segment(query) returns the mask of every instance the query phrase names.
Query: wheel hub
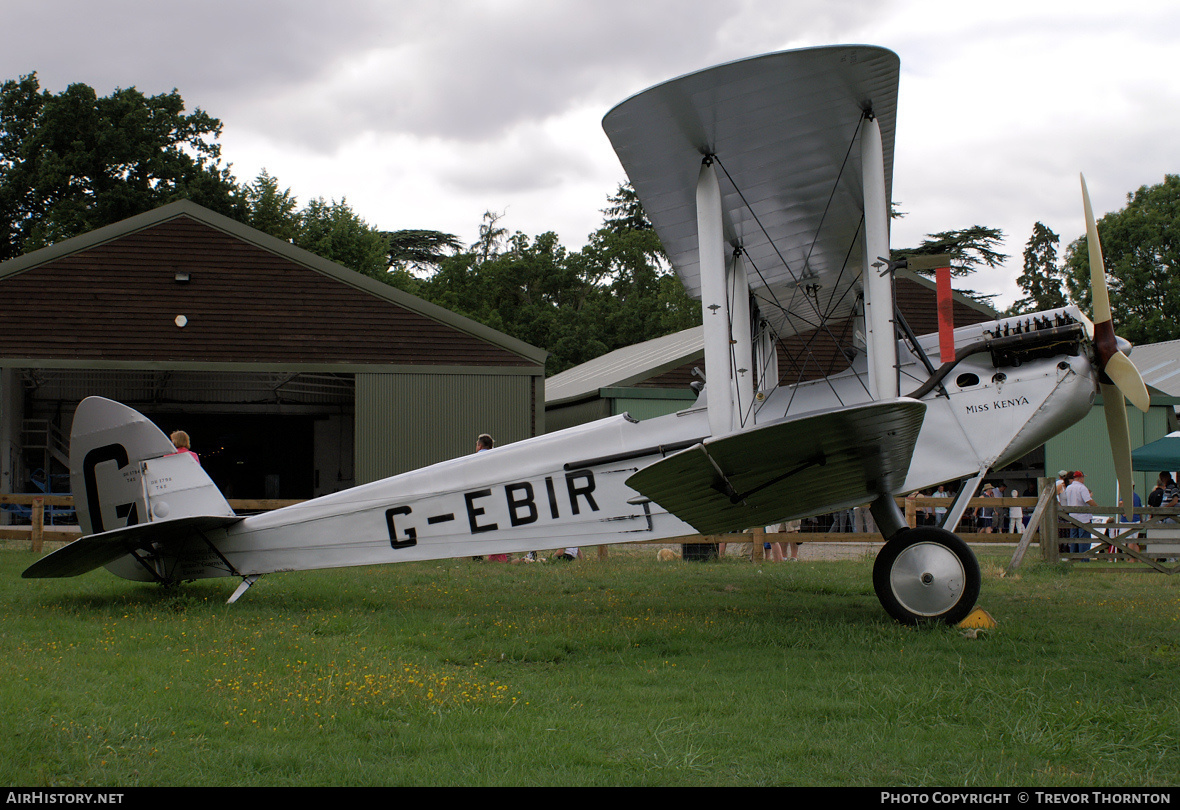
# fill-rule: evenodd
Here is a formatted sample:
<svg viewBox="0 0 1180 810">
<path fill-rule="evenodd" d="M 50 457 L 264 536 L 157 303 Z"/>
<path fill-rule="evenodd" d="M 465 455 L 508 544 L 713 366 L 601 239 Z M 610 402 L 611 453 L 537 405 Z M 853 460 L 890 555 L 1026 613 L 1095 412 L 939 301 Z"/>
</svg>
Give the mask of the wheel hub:
<svg viewBox="0 0 1180 810">
<path fill-rule="evenodd" d="M 890 585 L 895 598 L 910 612 L 923 616 L 938 616 L 953 607 L 963 591 L 966 575 L 962 562 L 952 550 L 938 543 L 922 542 L 908 547 L 899 554 L 890 572 Z"/>
</svg>

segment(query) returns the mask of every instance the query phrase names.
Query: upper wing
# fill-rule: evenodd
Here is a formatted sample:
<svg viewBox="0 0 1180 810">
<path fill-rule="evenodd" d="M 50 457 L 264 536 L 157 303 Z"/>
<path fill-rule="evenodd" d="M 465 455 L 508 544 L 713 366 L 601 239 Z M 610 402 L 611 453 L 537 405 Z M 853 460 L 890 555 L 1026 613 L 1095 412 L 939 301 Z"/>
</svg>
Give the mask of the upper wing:
<svg viewBox="0 0 1180 810">
<path fill-rule="evenodd" d="M 756 428 L 705 441 L 644 468 L 627 479 L 628 485 L 704 534 L 721 533 L 846 508 L 872 501 L 876 496 L 898 491 L 905 479 L 927 406 L 916 400 L 900 398 L 772 422 Z"/>
<path fill-rule="evenodd" d="M 603 126 L 687 291 L 699 298 L 695 191 L 703 155 L 715 155 L 720 166 L 726 242 L 745 249 L 752 292 L 760 299 L 760 312 L 782 337 L 815 328 L 822 317 L 847 317 L 855 303 L 855 289 L 863 268 L 863 199 L 858 134 L 863 113 L 870 109 L 880 124 L 885 160 L 886 197 L 890 199 L 899 61 L 893 52 L 872 46 L 837 46 L 776 53 L 721 65 L 660 84 L 619 104 L 604 117 Z"/>
</svg>

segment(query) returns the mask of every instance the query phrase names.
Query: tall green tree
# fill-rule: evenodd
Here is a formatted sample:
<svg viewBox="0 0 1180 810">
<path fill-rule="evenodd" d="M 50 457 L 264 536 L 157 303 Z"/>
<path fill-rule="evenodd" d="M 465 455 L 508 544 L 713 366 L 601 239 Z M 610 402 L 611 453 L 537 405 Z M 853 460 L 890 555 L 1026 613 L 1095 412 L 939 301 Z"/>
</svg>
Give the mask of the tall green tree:
<svg viewBox="0 0 1180 810">
<path fill-rule="evenodd" d="M 976 225 L 963 229 L 946 231 L 930 234 L 917 247 L 890 250 L 894 257 L 906 255 L 931 255 L 948 254 L 952 257 L 951 276 L 957 278 L 965 278 L 985 267 L 996 268 L 1008 257 L 995 249 L 1003 240 L 1002 230 Z M 983 294 L 973 290 L 958 290 L 958 292 L 983 303 L 990 303 L 996 294 Z M 925 275 L 933 276 L 934 271 L 923 271 Z"/>
<path fill-rule="evenodd" d="M 1047 310 L 1064 306 L 1067 302 L 1063 286 L 1063 271 L 1058 260 L 1057 246 L 1060 236 L 1039 221 L 1034 224 L 1032 233 L 1023 251 L 1023 271 L 1016 282 L 1026 295 L 1016 301 L 1007 313 L 1014 315 Z"/>
<path fill-rule="evenodd" d="M 551 231 L 532 239 L 519 231 L 508 239 L 503 250 L 485 259 L 481 252 L 468 252 L 442 260 L 436 272 L 420 283 L 417 293 L 432 302 L 529 343 L 550 350 L 546 372 L 554 373 L 608 351 L 604 338 L 606 320 L 601 308 L 605 292 L 587 281 L 585 268 L 578 254 L 571 255 Z"/>
<path fill-rule="evenodd" d="M 1180 175 L 1165 175 L 1163 182 L 1129 193 L 1125 208 L 1102 217 L 1097 224 L 1108 280 L 1112 313 L 1117 333 L 1135 343 L 1148 343 L 1180 339 L 1180 323 L 1176 317 L 1180 309 Z M 1084 234 L 1068 246 L 1065 261 L 1066 285 L 1073 300 L 1089 312 L 1091 307 L 1090 270 L 1087 240 Z"/>
<path fill-rule="evenodd" d="M 188 198 L 218 212 L 242 219 L 245 203 L 230 170 L 219 163 L 221 122 L 198 109 L 187 115 L 178 91 L 149 97 L 133 88 L 115 90 L 110 96 L 100 97 L 86 84 L 73 84 L 57 95 L 41 89 L 35 73 L 0 84 L 0 261 L 123 219 L 180 198 Z"/>
<path fill-rule="evenodd" d="M 505 241 L 509 235 L 507 230 L 499 223 L 505 213 L 488 210 L 484 214 L 479 229 L 479 238 L 471 247 L 471 251 L 475 254 L 477 262 L 485 262 L 499 254 Z"/>
<path fill-rule="evenodd" d="M 700 303 L 689 297 L 679 279 L 667 264 L 666 253 L 632 186 L 623 182 L 609 198 L 602 227 L 593 235 L 583 251 L 591 265 L 598 268 L 613 300 L 611 330 L 618 348 L 676 332 L 701 324 Z"/>
<path fill-rule="evenodd" d="M 247 208 L 246 223 L 259 230 L 286 241 L 295 242 L 299 232 L 299 218 L 297 200 L 288 188 L 280 190 L 278 181 L 263 169 L 254 182 L 243 187 L 244 196 Z"/>
<path fill-rule="evenodd" d="M 387 281 L 400 289 L 417 294 L 420 287 L 419 274 L 436 272 L 444 258 L 458 255 L 463 250 L 463 245 L 456 235 L 432 230 L 409 229 L 382 233 L 387 245 Z"/>
<path fill-rule="evenodd" d="M 609 198 L 603 224 L 580 251 L 569 252 L 553 233 L 545 233 L 533 239 L 519 232 L 505 239 L 499 215 L 485 213 L 479 241 L 469 251 L 440 261 L 436 271 L 421 282 L 415 292 L 428 300 L 551 352 L 546 373 L 556 373 L 615 349 L 678 331 L 700 323 L 700 304 L 688 297 L 676 276 L 664 265 L 662 247 L 636 198 L 623 188 Z"/>
<path fill-rule="evenodd" d="M 298 214 L 298 230 L 294 244 L 322 257 L 379 280 L 388 281 L 387 241 L 381 232 L 369 225 L 347 205 L 346 200 L 328 202 L 321 198 L 314 198 Z"/>
<path fill-rule="evenodd" d="M 349 268 L 386 282 L 394 283 L 389 266 L 389 234 L 378 230 L 367 223 L 344 200 L 327 202 L 322 198 L 312 199 L 302 210 L 289 188 L 280 188 L 279 182 L 264 169 L 253 183 L 243 186 L 242 193 L 246 209 L 241 218 L 248 225 Z"/>
<path fill-rule="evenodd" d="M 629 182 L 619 184 L 614 194 L 608 196 L 608 207 L 602 210 L 604 216 L 603 228 L 613 232 L 651 232 L 654 236 L 654 227 L 645 213 L 637 193 Z M 662 248 L 658 251 L 662 254 Z"/>
<path fill-rule="evenodd" d="M 383 233 L 387 241 L 388 251 L 388 261 L 391 266 L 404 266 L 408 268 L 424 270 L 437 266 L 446 256 L 459 254 L 463 246 L 456 235 L 431 230 L 411 229 Z"/>
</svg>

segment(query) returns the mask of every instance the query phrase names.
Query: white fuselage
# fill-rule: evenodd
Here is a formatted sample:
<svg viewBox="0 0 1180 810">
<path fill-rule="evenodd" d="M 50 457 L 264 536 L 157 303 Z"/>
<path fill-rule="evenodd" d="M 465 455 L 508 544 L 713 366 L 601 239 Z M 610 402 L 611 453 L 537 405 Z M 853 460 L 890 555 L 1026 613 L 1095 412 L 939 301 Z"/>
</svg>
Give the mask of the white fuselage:
<svg viewBox="0 0 1180 810">
<path fill-rule="evenodd" d="M 266 573 L 645 541 L 695 534 L 687 524 L 629 488 L 624 481 L 641 468 L 711 434 L 703 395 L 697 405 L 679 413 L 639 422 L 620 415 L 445 462 L 271 512 L 250 516 L 207 537 L 233 566 L 232 572 L 205 543 L 193 541 L 160 562 L 174 579 Z M 1085 351 L 1072 355 L 1064 353 L 997 370 L 987 352 L 967 356 L 943 381 L 943 387 L 921 397 L 928 407 L 903 490 L 908 492 L 975 475 L 1020 457 L 1081 418 L 1094 400 L 1096 378 Z M 757 406 L 756 424 L 871 401 L 864 367 L 843 374 L 775 389 Z M 899 360 L 901 396 L 917 389 L 928 377 L 924 367 L 903 348 Z M 140 566 L 126 558 L 108 566 L 114 573 L 136 579 L 149 578 Z M 955 330 L 956 346 L 976 342 L 993 322 Z M 841 493 L 832 493 L 831 502 L 815 504 L 814 514 L 829 512 Z M 938 337 L 928 336 L 920 341 L 930 350 Z"/>
</svg>

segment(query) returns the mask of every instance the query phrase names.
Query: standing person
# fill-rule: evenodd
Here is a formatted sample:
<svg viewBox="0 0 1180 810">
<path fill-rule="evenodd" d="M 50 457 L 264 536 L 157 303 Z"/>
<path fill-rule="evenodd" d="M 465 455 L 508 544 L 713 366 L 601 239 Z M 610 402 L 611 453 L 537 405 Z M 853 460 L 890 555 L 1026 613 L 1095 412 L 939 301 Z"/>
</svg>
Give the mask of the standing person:
<svg viewBox="0 0 1180 810">
<path fill-rule="evenodd" d="M 1059 504 L 1063 503 L 1063 494 L 1066 487 L 1069 483 L 1072 477 L 1072 472 L 1063 470 L 1062 470 L 1057 473 L 1056 491 Z"/>
<path fill-rule="evenodd" d="M 992 523 L 994 510 L 989 507 L 981 507 L 978 512 L 979 521 L 978 526 L 981 533 L 992 533 Z M 988 498 L 995 497 L 994 488 L 990 483 L 985 483 L 981 497 Z"/>
<path fill-rule="evenodd" d="M 853 514 L 853 510 L 847 509 L 832 514 L 833 516 L 833 522 L 831 526 L 828 530 L 830 532 L 851 532 L 855 531 Z"/>
<path fill-rule="evenodd" d="M 1059 507 L 1064 507 L 1065 503 L 1065 498 L 1064 493 L 1067 486 L 1072 480 L 1073 472 L 1061 470 L 1058 474 L 1058 478 L 1056 484 L 1056 495 Z M 1072 536 L 1072 528 L 1059 519 L 1059 526 L 1058 533 L 1059 539 L 1064 538 L 1068 538 Z M 1066 543 L 1059 543 L 1059 553 L 1068 553 L 1070 549 L 1070 544 Z"/>
<path fill-rule="evenodd" d="M 801 531 L 802 519 L 785 522 L 782 527 L 785 532 L 793 534 L 797 536 Z M 788 552 L 787 561 L 798 561 L 798 550 L 801 543 L 794 541 L 787 541 Z M 781 545 L 780 547 L 780 556 L 781 554 Z"/>
<path fill-rule="evenodd" d="M 783 561 L 784 559 L 781 542 L 770 542 L 763 540 L 763 560 Z M 780 533 L 788 531 L 788 523 L 778 523 L 769 525 L 764 527 L 764 532 L 774 534 Z"/>
<path fill-rule="evenodd" d="M 1174 508 L 1180 505 L 1180 491 L 1173 479 L 1170 472 L 1161 472 L 1158 477 L 1156 485 L 1148 496 L 1147 505 L 1151 507 L 1159 507 Z M 1175 522 L 1174 518 L 1165 518 L 1163 522 Z"/>
<path fill-rule="evenodd" d="M 1063 494 L 1063 506 L 1067 509 L 1088 506 L 1097 507 L 1091 492 L 1085 485 L 1085 474 L 1081 471 L 1073 471 L 1069 485 L 1068 483 Z M 1070 532 L 1070 537 L 1079 540 L 1090 537 L 1090 533 L 1085 528 L 1071 527 Z M 1077 542 L 1069 544 L 1069 552 L 1074 553 L 1081 553 L 1090 549 L 1090 542 Z M 1080 523 L 1090 523 L 1092 519 L 1092 514 L 1086 513 L 1073 513 L 1072 517 Z"/>
<path fill-rule="evenodd" d="M 1038 498 L 1036 487 L 1031 481 L 1026 488 L 1024 493 L 1024 497 L 1031 498 Z M 1023 527 L 1026 528 L 1031 519 L 1032 512 L 1036 510 L 1031 510 L 1024 513 L 1022 520 L 1023 520 Z"/>
<path fill-rule="evenodd" d="M 1177 499 L 1178 490 L 1170 472 L 1161 472 L 1157 479 L 1157 483 L 1148 497 L 1148 506 L 1157 507 L 1163 507 L 1174 506 Z"/>
<path fill-rule="evenodd" d="M 1133 503 L 1133 512 L 1132 523 L 1137 523 L 1142 522 L 1142 515 L 1139 511 L 1143 505 L 1139 495 L 1132 487 Z M 1132 550 L 1137 551 L 1143 550 L 1140 545 L 1134 542 L 1128 542 L 1127 547 Z M 1110 553 L 1116 553 L 1118 549 L 1112 544 L 1109 548 Z M 1118 506 L 1121 511 L 1124 504 L 1124 499 L 1120 498 Z M 1129 536 L 1137 538 L 1143 535 L 1140 532 Z"/>
<path fill-rule="evenodd" d="M 170 439 L 176 449 L 176 454 L 189 454 L 199 465 L 200 461 L 196 453 L 191 450 L 191 444 L 189 435 L 185 431 L 177 430 L 170 435 Z"/>
<path fill-rule="evenodd" d="M 1019 506 L 1010 506 L 1008 512 L 1008 518 L 1009 522 L 1008 531 L 1013 532 L 1020 532 L 1023 527 L 1023 509 Z M 1010 497 L 1015 498 L 1020 497 L 1018 489 L 1014 488 L 1010 492 Z"/>
<path fill-rule="evenodd" d="M 475 448 L 476 453 L 492 449 L 494 448 L 494 440 L 489 434 L 483 433 L 478 436 L 476 441 Z M 495 562 L 508 562 L 508 554 L 495 554 L 489 556 L 489 560 Z M 482 555 L 471 558 L 476 561 L 483 561 Z"/>
<path fill-rule="evenodd" d="M 946 513 L 946 507 L 938 506 L 934 508 L 935 525 L 940 526 L 943 524 Z M 939 485 L 934 493 L 930 497 L 937 498 L 951 498 L 950 494 L 946 489 L 945 485 Z"/>
</svg>

